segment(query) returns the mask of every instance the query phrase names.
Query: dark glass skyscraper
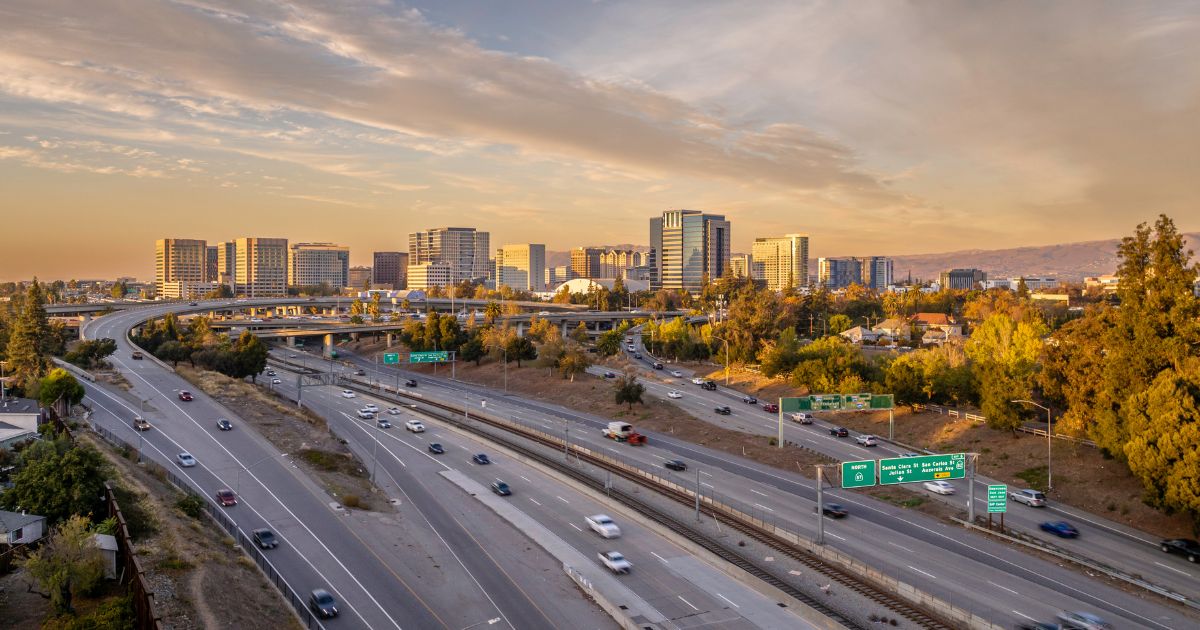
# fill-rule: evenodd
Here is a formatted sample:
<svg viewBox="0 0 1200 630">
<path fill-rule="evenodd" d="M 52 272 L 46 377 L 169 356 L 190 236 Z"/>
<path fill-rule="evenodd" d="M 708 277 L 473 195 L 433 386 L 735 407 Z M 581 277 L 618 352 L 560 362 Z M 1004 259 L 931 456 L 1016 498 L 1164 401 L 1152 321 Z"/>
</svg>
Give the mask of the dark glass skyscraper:
<svg viewBox="0 0 1200 630">
<path fill-rule="evenodd" d="M 705 281 L 723 276 L 730 263 L 730 224 L 722 215 L 706 214 L 700 211 L 680 209 L 665 211 L 663 216 L 650 219 L 650 241 L 652 250 L 649 263 L 652 269 L 651 289 L 682 289 L 692 292 L 700 292 Z"/>
</svg>

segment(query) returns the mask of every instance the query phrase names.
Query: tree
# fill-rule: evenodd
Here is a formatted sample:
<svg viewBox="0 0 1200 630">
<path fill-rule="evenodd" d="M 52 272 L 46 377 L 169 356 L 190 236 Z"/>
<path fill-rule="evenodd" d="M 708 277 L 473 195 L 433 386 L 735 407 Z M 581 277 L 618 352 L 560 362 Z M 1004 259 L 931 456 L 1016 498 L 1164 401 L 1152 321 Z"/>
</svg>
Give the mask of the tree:
<svg viewBox="0 0 1200 630">
<path fill-rule="evenodd" d="M 352 316 L 357 315 L 361 316 L 366 312 L 366 308 L 364 303 L 361 299 L 356 298 L 352 302 L 350 306 L 349 312 Z"/>
<path fill-rule="evenodd" d="M 545 343 L 552 339 L 556 339 L 560 337 L 559 331 L 558 327 L 548 320 L 534 316 L 530 323 L 529 329 L 526 334 L 541 343 Z"/>
<path fill-rule="evenodd" d="M 1030 292 L 1024 277 L 1020 277 L 1018 283 L 1016 291 L 1016 297 L 1021 300 L 1025 300 L 1029 298 Z"/>
<path fill-rule="evenodd" d="M 760 367 L 764 375 L 771 377 L 791 372 L 799 361 L 800 343 L 794 328 L 788 327 L 781 331 L 775 341 L 766 341 L 758 355 Z"/>
<path fill-rule="evenodd" d="M 1126 404 L 1129 440 L 1122 448 L 1130 469 L 1143 483 L 1147 503 L 1170 512 L 1183 512 L 1191 517 L 1194 529 L 1200 529 L 1200 451 L 1195 446 L 1200 443 L 1200 359 L 1193 358 L 1179 370 L 1165 370 L 1158 375 L 1147 390 L 1134 394 Z"/>
<path fill-rule="evenodd" d="M 45 407 L 49 407 L 61 398 L 67 403 L 68 407 L 73 406 L 81 402 L 85 394 L 84 388 L 69 371 L 61 368 L 54 368 L 40 381 L 39 394 L 39 402 Z"/>
<path fill-rule="evenodd" d="M 905 404 L 912 404 L 926 401 L 924 372 L 919 359 L 912 353 L 901 355 L 890 362 L 885 370 L 884 388 L 894 395 L 896 403 Z"/>
<path fill-rule="evenodd" d="M 844 314 L 835 314 L 828 319 L 829 334 L 836 335 L 851 328 L 853 323 L 850 317 Z"/>
<path fill-rule="evenodd" d="M 478 334 L 472 334 L 468 340 L 460 347 L 459 356 L 463 361 L 474 361 L 477 366 L 479 365 L 481 360 L 486 354 L 484 346 Z"/>
<path fill-rule="evenodd" d="M 991 427 L 1001 429 L 1014 429 L 1022 423 L 1020 413 L 1009 401 L 1031 398 L 1043 344 L 1042 338 L 1049 332 L 1039 319 L 1016 322 L 1007 313 L 998 312 L 988 317 L 972 334 L 965 348 L 968 357 L 974 361 L 981 409 Z"/>
<path fill-rule="evenodd" d="M 50 524 L 59 523 L 73 514 L 88 514 L 95 510 L 103 493 L 103 481 L 108 473 L 107 465 L 101 455 L 91 447 L 84 444 L 73 445 L 66 436 L 53 439 L 36 441 L 21 452 L 19 473 L 12 477 L 13 487 L 0 496 L 0 503 L 12 509 L 18 506 L 28 512 L 45 516 Z"/>
<path fill-rule="evenodd" d="M 537 358 L 537 351 L 531 340 L 527 337 L 520 337 L 513 335 L 505 345 L 507 361 L 516 361 L 520 369 L 522 360 L 532 360 Z"/>
<path fill-rule="evenodd" d="M 123 299 L 127 293 L 127 284 L 121 281 L 117 281 L 112 286 L 110 292 L 111 296 L 115 299 Z"/>
<path fill-rule="evenodd" d="M 577 375 L 585 373 L 591 362 L 585 351 L 578 347 L 571 347 L 558 359 L 558 369 L 563 376 L 573 382 Z"/>
<path fill-rule="evenodd" d="M 645 388 L 637 379 L 635 375 L 631 374 L 625 374 L 617 379 L 614 385 L 614 394 L 616 404 L 627 404 L 629 409 L 632 410 L 632 404 L 636 403 L 644 405 L 643 396 Z"/>
<path fill-rule="evenodd" d="M 104 363 L 104 359 L 114 353 L 117 347 L 114 340 L 107 338 L 81 341 L 70 352 L 65 355 L 64 359 L 69 362 L 85 369 L 89 369 L 100 366 Z"/>
<path fill-rule="evenodd" d="M 381 309 L 380 305 L 381 295 L 380 293 L 374 293 L 371 297 L 371 301 L 367 307 L 367 311 L 370 316 L 373 323 L 377 323 L 381 321 Z"/>
<path fill-rule="evenodd" d="M 179 341 L 171 340 L 163 343 L 157 347 L 153 354 L 164 361 L 170 361 L 174 367 L 177 367 L 179 361 L 190 359 L 193 351 Z"/>
<path fill-rule="evenodd" d="M 269 353 L 267 346 L 255 335 L 248 331 L 244 331 L 239 338 L 235 347 L 236 357 L 235 362 L 237 374 L 231 375 L 235 378 L 251 377 L 252 382 L 256 382 L 257 375 L 265 370 Z"/>
<path fill-rule="evenodd" d="M 617 354 L 620 350 L 621 346 L 622 334 L 616 330 L 610 330 L 601 334 L 596 343 L 596 347 L 599 354 L 603 356 L 612 356 Z"/>
<path fill-rule="evenodd" d="M 89 516 L 74 515 L 51 534 L 47 542 L 19 563 L 46 593 L 41 595 L 49 599 L 54 610 L 60 613 L 74 614 L 72 603 L 74 597 L 92 592 L 100 583 L 104 576 L 104 562 L 102 554 L 94 542 Z"/>
<path fill-rule="evenodd" d="M 578 343 L 583 344 L 587 343 L 589 337 L 586 325 L 583 321 L 580 321 L 576 328 L 570 334 L 571 339 Z"/>
<path fill-rule="evenodd" d="M 488 301 L 484 309 L 485 323 L 489 325 L 494 324 L 496 319 L 499 318 L 502 313 L 501 305 L 495 301 Z"/>
<path fill-rule="evenodd" d="M 5 356 L 9 364 L 8 374 L 14 376 L 19 384 L 25 388 L 31 388 L 45 372 L 46 364 L 44 353 L 49 341 L 49 330 L 48 319 L 44 305 L 44 295 L 36 277 L 26 291 L 20 314 L 11 328 Z"/>
</svg>

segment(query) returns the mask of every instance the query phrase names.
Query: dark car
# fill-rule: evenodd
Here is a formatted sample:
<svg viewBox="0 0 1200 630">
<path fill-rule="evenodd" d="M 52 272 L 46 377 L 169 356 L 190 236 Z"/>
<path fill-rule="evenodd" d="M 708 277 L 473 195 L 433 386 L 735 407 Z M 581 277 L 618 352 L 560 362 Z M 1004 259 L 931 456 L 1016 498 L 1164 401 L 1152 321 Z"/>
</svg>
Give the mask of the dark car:
<svg viewBox="0 0 1200 630">
<path fill-rule="evenodd" d="M 717 384 L 713 381 L 706 381 L 699 386 L 703 389 L 710 391 L 717 391 Z"/>
<path fill-rule="evenodd" d="M 603 377 L 607 379 L 611 379 L 616 378 L 616 374 L 610 371 L 606 371 L 605 373 L 604 371 Z"/>
<path fill-rule="evenodd" d="M 719 406 L 714 409 L 715 413 L 722 415 L 731 415 L 732 412 L 730 406 Z"/>
<path fill-rule="evenodd" d="M 193 401 L 193 396 L 190 392 L 186 391 L 180 391 L 178 395 L 179 400 L 184 401 Z"/>
<path fill-rule="evenodd" d="M 194 302 L 190 302 L 189 305 L 190 306 L 198 306 L 198 303 Z"/>
<path fill-rule="evenodd" d="M 216 424 L 219 430 L 224 431 L 228 431 L 233 429 L 231 422 L 225 419 L 219 419 Z"/>
<path fill-rule="evenodd" d="M 309 601 L 309 606 L 320 618 L 327 618 L 336 617 L 338 613 L 336 600 L 329 592 L 323 589 L 314 589 L 311 593 Z"/>
<path fill-rule="evenodd" d="M 769 413 L 778 413 L 779 409 L 778 405 L 774 403 L 767 403 L 762 406 L 763 410 Z"/>
<path fill-rule="evenodd" d="M 833 427 L 829 429 L 830 435 L 838 437 L 848 437 L 849 434 L 847 429 L 843 427 Z"/>
<path fill-rule="evenodd" d="M 482 465 L 487 465 L 491 463 L 487 455 L 483 453 L 473 455 L 472 461 L 477 464 Z"/>
<path fill-rule="evenodd" d="M 682 471 L 686 470 L 686 463 L 680 460 L 669 460 L 664 463 L 664 465 L 666 468 L 677 471 Z"/>
<path fill-rule="evenodd" d="M 144 357 L 143 353 L 139 351 L 136 351 L 131 354 L 131 358 L 134 360 L 142 360 Z"/>
<path fill-rule="evenodd" d="M 354 373 L 354 375 L 359 376 L 365 376 L 366 374 L 365 370 L 360 368 L 361 369 L 357 369 Z"/>
<path fill-rule="evenodd" d="M 842 505 L 835 503 L 831 503 L 822 505 L 822 510 L 823 515 L 832 518 L 843 518 L 847 516 L 848 512 Z"/>
<path fill-rule="evenodd" d="M 757 404 L 758 402 L 757 397 L 747 395 L 742 397 L 742 402 L 746 404 Z"/>
<path fill-rule="evenodd" d="M 643 358 L 641 354 L 642 353 L 636 353 L 636 351 L 634 355 L 635 359 L 641 359 Z"/>
<path fill-rule="evenodd" d="M 660 370 L 664 369 L 664 365 L 660 362 L 655 362 L 652 367 L 656 370 Z"/>
<path fill-rule="evenodd" d="M 266 528 L 254 529 L 252 533 L 254 542 L 262 549 L 272 549 L 278 546 L 279 540 L 271 530 Z"/>
<path fill-rule="evenodd" d="M 1079 536 L 1079 532 L 1075 527 L 1064 521 L 1056 521 L 1052 522 L 1044 522 L 1040 524 L 1040 529 L 1047 532 L 1051 533 L 1063 538 L 1075 538 Z"/>
<path fill-rule="evenodd" d="M 408 387 L 412 388 L 413 387 L 417 387 L 417 381 L 414 379 L 406 379 L 405 382 L 405 386 Z"/>
<path fill-rule="evenodd" d="M 431 443 L 427 446 L 430 453 L 437 454 L 444 454 L 445 452 L 444 447 L 439 443 Z"/>
<path fill-rule="evenodd" d="M 513 493 L 507 483 L 497 480 L 490 485 L 493 492 L 501 496 L 509 496 Z"/>
<path fill-rule="evenodd" d="M 1162 541 L 1161 546 L 1162 551 L 1168 553 L 1181 555 L 1187 558 L 1188 561 L 1194 563 L 1200 561 L 1200 542 L 1190 539 L 1171 539 Z"/>
<path fill-rule="evenodd" d="M 216 493 L 216 497 L 220 505 L 225 507 L 232 506 L 237 504 L 237 499 L 235 493 L 231 490 L 227 488 L 221 488 Z"/>
</svg>

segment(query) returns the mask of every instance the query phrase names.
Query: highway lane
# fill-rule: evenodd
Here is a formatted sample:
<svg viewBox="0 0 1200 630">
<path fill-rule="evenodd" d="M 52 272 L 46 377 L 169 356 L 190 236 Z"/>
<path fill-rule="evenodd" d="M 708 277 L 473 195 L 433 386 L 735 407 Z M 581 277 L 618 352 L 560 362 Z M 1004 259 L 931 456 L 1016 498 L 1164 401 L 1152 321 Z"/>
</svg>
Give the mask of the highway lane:
<svg viewBox="0 0 1200 630">
<path fill-rule="evenodd" d="M 1174 610 L 1083 579 L 1079 574 L 1032 557 L 1014 556 L 1009 548 L 975 534 L 861 495 L 832 493 L 840 502 L 850 504 L 854 516 L 846 522 L 862 519 L 875 523 L 878 530 L 852 537 L 842 536 L 835 528 L 829 544 L 875 566 L 885 562 L 909 581 L 944 597 L 972 610 L 981 609 L 1010 620 L 1022 617 L 1034 602 L 1045 602 L 1046 608 L 1105 610 L 1106 616 L 1127 619 L 1131 627 L 1188 627 L 1194 622 Z M 595 448 L 607 448 L 631 460 L 658 468 L 662 458 L 679 457 L 708 466 L 723 478 L 720 487 L 731 484 L 728 495 L 756 498 L 764 516 L 778 515 L 807 529 L 816 517 L 788 514 L 799 504 L 803 513 L 810 509 L 815 496 L 810 479 L 659 435 L 652 436 L 650 448 L 620 450 L 599 441 L 598 432 L 605 419 L 514 396 L 504 396 L 486 388 L 416 374 L 423 395 L 440 396 L 451 402 L 477 402 L 486 398 L 489 410 L 552 432 L 567 419 L 575 425 L 570 437 Z M 938 559 L 935 572 L 904 557 L 906 550 L 922 546 L 928 552 L 921 557 Z M 990 580 L 1002 585 L 981 592 L 967 587 L 977 575 L 994 575 Z M 369 373 L 376 368 L 372 362 L 347 354 Z M 387 383 L 394 376 L 388 368 L 380 368 Z M 769 496 L 756 497 L 751 488 Z M 1034 599 L 1030 593 L 1049 592 Z"/>
<path fill-rule="evenodd" d="M 617 548 L 638 565 L 632 574 L 620 579 L 680 628 L 711 624 L 726 628 L 758 627 L 745 615 L 776 620 L 776 627 L 805 628 L 811 626 L 757 593 L 747 593 L 716 568 L 692 561 L 688 553 L 635 522 L 621 518 L 622 537 L 608 542 L 591 532 L 584 520 L 587 515 L 614 511 L 612 505 L 604 505 L 537 469 L 495 452 L 489 444 L 455 432 L 403 407 L 398 415 L 385 412 L 380 416 L 394 423 L 393 429 L 378 429 L 375 420 L 359 419 L 355 410 L 372 401 L 385 410 L 393 403 L 369 396 L 343 397 L 339 389 L 331 386 L 305 387 L 305 405 L 329 420 L 358 425 L 359 434 L 378 441 L 380 467 L 403 482 L 405 488 L 428 485 L 429 492 L 444 495 L 447 482 L 437 474 L 443 470 L 460 470 L 485 487 L 500 478 L 514 488 L 511 502 L 592 560 L 600 552 Z M 428 430 L 422 434 L 405 431 L 403 422 L 415 418 L 423 421 Z M 427 448 L 430 441 L 438 441 L 448 450 L 445 455 L 429 456 Z M 294 380 L 281 378 L 280 392 L 295 399 Z M 489 453 L 493 463 L 483 466 L 471 462 L 472 454 Z"/>
</svg>

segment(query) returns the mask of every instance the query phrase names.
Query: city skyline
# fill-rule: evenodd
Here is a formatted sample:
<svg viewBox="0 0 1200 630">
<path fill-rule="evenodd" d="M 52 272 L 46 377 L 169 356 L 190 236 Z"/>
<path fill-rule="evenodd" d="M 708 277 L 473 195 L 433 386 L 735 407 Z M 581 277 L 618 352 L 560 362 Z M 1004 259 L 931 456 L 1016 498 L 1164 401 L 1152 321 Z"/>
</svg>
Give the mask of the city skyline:
<svg viewBox="0 0 1200 630">
<path fill-rule="evenodd" d="M 603 243 L 645 243 L 645 221 L 670 208 L 695 208 L 735 222 L 732 251 L 748 253 L 754 238 L 802 232 L 813 237 L 811 256 L 894 255 L 1085 241 L 1116 237 L 1161 212 L 1177 217 L 1184 232 L 1198 230 L 1193 164 L 1200 161 L 1196 59 L 1200 51 L 1200 24 L 1195 6 L 1171 3 L 1003 4 L 933 8 L 865 3 L 698 3 L 685 13 L 659 3 L 582 3 L 536 11 L 458 2 L 393 5 L 348 1 L 341 12 L 315 6 L 230 3 L 60 3 L 13 1 L 0 8 L 7 36 L 0 44 L 0 174 L 5 232 L 20 234 L 0 251 L 0 279 L 150 276 L 153 241 L 167 236 L 219 241 L 235 233 L 346 244 L 355 266 L 371 264 L 371 251 L 404 251 L 406 234 L 434 225 L 466 225 L 491 233 L 495 243 L 538 242 L 554 252 Z"/>
</svg>

